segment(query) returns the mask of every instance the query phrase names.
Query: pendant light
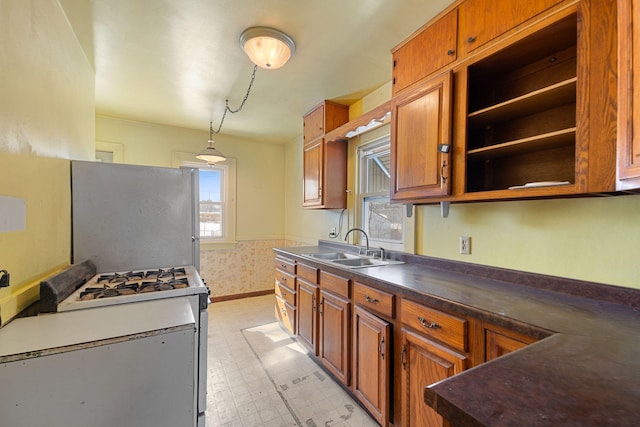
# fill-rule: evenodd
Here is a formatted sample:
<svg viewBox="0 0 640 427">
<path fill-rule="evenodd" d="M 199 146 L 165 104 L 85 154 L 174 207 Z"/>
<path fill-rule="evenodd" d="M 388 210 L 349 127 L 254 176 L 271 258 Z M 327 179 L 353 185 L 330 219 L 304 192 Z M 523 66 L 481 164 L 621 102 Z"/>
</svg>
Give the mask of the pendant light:
<svg viewBox="0 0 640 427">
<path fill-rule="evenodd" d="M 208 146 L 197 155 L 196 158 L 203 160 L 207 162 L 207 164 L 212 165 L 218 162 L 226 161 L 226 157 L 218 150 L 214 147 L 213 132 L 212 122 L 210 122 L 210 136 L 208 142 Z"/>
<path fill-rule="evenodd" d="M 240 37 L 240 44 L 242 48 L 254 64 L 253 71 L 250 82 L 245 95 L 239 107 L 235 110 L 230 108 L 228 99 L 225 101 L 226 105 L 220 124 L 215 132 L 210 121 L 210 135 L 207 147 L 195 156 L 198 159 L 206 161 L 208 165 L 212 165 L 218 162 L 226 161 L 226 157 L 218 150 L 214 146 L 213 135 L 220 132 L 225 119 L 228 112 L 234 114 L 241 111 L 248 98 L 255 79 L 257 67 L 269 69 L 276 69 L 282 67 L 291 57 L 295 51 L 295 43 L 288 35 L 278 30 L 267 27 L 252 27 L 243 31 Z"/>
</svg>

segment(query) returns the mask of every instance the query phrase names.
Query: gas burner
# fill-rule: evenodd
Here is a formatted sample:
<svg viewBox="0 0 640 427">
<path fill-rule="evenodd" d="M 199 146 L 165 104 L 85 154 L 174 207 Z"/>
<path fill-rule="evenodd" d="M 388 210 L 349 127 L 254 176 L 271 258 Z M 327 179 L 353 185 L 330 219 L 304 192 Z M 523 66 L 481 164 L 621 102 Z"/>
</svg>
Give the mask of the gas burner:
<svg viewBox="0 0 640 427">
<path fill-rule="evenodd" d="M 144 276 L 144 272 L 134 272 L 130 271 L 125 273 L 118 273 L 104 274 L 98 277 L 97 283 L 126 283 L 133 280 L 142 279 Z"/>
<path fill-rule="evenodd" d="M 172 279 L 167 281 L 163 281 L 159 280 L 154 282 L 142 282 L 140 286 L 139 291 L 141 293 L 153 292 L 160 291 L 185 288 L 189 286 L 187 278 L 181 278 L 179 279 Z"/>
<path fill-rule="evenodd" d="M 170 269 L 165 269 L 151 270 L 144 272 L 144 278 L 149 279 L 156 278 L 154 279 L 173 278 L 177 276 L 183 276 L 187 273 L 184 268 L 168 268 Z"/>
</svg>

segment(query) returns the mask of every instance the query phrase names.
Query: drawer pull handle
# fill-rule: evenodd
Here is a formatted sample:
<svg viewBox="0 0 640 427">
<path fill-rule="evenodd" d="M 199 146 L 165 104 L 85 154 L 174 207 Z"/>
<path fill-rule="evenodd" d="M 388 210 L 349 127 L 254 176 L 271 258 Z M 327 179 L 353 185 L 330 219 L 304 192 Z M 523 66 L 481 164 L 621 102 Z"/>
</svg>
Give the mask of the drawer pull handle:
<svg viewBox="0 0 640 427">
<path fill-rule="evenodd" d="M 447 55 L 450 56 L 454 56 L 452 55 L 456 52 L 452 49 L 450 49 L 447 51 Z"/>
<path fill-rule="evenodd" d="M 284 283 L 286 283 L 286 278 L 285 277 L 281 277 L 281 281 Z"/>
<path fill-rule="evenodd" d="M 281 264 L 281 267 L 284 269 L 288 268 L 287 267 L 287 265 L 285 264 Z"/>
<path fill-rule="evenodd" d="M 441 326 L 435 322 L 429 322 L 425 319 L 422 317 L 418 317 L 418 319 L 422 325 L 423 326 L 427 328 L 433 329 L 434 328 L 441 328 Z"/>
<path fill-rule="evenodd" d="M 382 338 L 379 347 L 379 352 L 381 356 L 381 357 L 383 361 L 385 357 L 384 350 L 385 340 L 383 336 Z"/>
<path fill-rule="evenodd" d="M 365 297 L 365 301 L 366 301 L 373 304 L 376 304 L 380 301 L 377 299 L 369 297 L 371 296 L 366 295 Z"/>
</svg>

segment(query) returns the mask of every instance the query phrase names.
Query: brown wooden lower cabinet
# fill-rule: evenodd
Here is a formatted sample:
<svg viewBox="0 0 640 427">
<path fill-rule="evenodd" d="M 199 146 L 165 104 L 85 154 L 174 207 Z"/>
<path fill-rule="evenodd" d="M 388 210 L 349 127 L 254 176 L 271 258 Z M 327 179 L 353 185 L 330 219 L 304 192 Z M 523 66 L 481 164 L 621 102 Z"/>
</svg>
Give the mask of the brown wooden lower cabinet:
<svg viewBox="0 0 640 427">
<path fill-rule="evenodd" d="M 337 378 L 346 385 L 349 386 L 350 382 L 350 371 L 349 367 L 350 359 L 350 352 L 349 348 L 350 338 L 350 300 L 344 298 L 325 291 L 322 288 L 320 292 L 319 313 L 319 341 L 318 356 L 325 367 Z"/>
<path fill-rule="evenodd" d="M 275 316 L 286 329 L 292 334 L 296 334 L 296 308 L 287 302 L 282 298 L 280 296 L 276 296 L 275 312 Z"/>
<path fill-rule="evenodd" d="M 443 426 L 445 422 L 441 416 L 424 402 L 424 387 L 447 378 L 461 372 L 467 368 L 467 357 L 443 346 L 425 337 L 403 327 L 402 333 L 403 341 L 401 357 L 402 369 L 402 425 L 408 427 L 417 425 L 424 427 Z"/>
<path fill-rule="evenodd" d="M 507 354 L 523 347 L 536 341 L 535 338 L 514 332 L 506 329 L 493 326 L 485 326 L 484 331 L 485 353 L 485 361 L 489 361 Z"/>
<path fill-rule="evenodd" d="M 318 329 L 318 315 L 317 311 L 318 303 L 318 286 L 298 277 L 297 282 L 298 287 L 297 298 L 298 334 L 299 342 L 306 346 L 313 355 L 317 355 Z"/>
<path fill-rule="evenodd" d="M 391 354 L 390 335 L 391 325 L 387 322 L 370 313 L 359 306 L 355 306 L 354 310 L 353 333 L 353 390 L 355 395 L 377 421 L 384 427 L 388 426 L 389 419 L 390 385 L 390 368 Z"/>
</svg>

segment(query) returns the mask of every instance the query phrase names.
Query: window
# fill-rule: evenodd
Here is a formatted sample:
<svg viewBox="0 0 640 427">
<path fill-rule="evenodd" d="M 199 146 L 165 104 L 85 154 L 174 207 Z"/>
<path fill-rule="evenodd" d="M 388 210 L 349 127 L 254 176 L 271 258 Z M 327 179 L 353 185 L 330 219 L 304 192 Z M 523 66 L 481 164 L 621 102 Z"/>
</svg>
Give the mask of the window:
<svg viewBox="0 0 640 427">
<path fill-rule="evenodd" d="M 225 182 L 224 169 L 217 167 L 213 167 L 205 169 L 201 168 L 199 169 L 200 231 L 200 238 L 224 238 L 223 225 L 225 218 L 224 206 L 225 194 L 224 182 Z"/>
<path fill-rule="evenodd" d="M 208 166 L 201 163 L 186 161 L 182 162 L 183 166 L 197 168 L 199 172 L 200 228 L 200 237 L 201 243 L 229 243 L 235 241 L 235 159 L 228 159 L 222 164 Z"/>
<path fill-rule="evenodd" d="M 369 236 L 371 246 L 378 245 L 390 249 L 403 249 L 403 219 L 404 206 L 390 203 L 390 145 L 389 136 L 384 137 L 360 147 L 359 152 L 360 173 L 359 178 L 359 205 L 361 213 L 361 224 Z"/>
</svg>

